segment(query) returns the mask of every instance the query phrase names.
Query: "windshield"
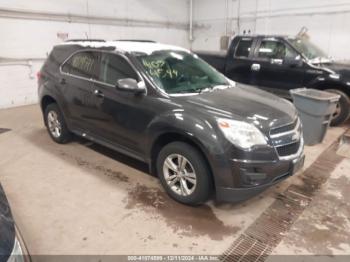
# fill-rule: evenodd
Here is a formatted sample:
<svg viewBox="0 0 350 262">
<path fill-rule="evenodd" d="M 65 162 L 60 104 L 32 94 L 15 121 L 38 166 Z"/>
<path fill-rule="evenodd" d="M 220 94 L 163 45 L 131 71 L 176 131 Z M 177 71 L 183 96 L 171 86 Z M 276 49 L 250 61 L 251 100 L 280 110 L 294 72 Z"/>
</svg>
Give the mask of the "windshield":
<svg viewBox="0 0 350 262">
<path fill-rule="evenodd" d="M 289 41 L 292 45 L 295 48 L 300 52 L 306 56 L 309 60 L 311 60 L 319 58 L 327 58 L 327 56 L 325 52 L 324 52 L 318 47 L 309 41 L 305 39 L 296 38 L 294 39 L 289 39 Z"/>
<path fill-rule="evenodd" d="M 226 78 L 197 56 L 184 51 L 167 51 L 157 51 L 150 55 L 141 55 L 137 57 L 148 74 L 159 87 L 169 94 L 202 92 L 204 89 L 213 88 L 217 86 L 228 86 L 230 84 Z"/>
</svg>

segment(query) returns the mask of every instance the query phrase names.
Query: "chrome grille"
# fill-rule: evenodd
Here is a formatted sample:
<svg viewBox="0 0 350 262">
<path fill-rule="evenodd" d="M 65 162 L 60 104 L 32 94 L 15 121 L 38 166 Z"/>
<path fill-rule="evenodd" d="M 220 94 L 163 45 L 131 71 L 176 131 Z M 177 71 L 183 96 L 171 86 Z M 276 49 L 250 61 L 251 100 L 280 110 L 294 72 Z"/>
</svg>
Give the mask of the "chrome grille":
<svg viewBox="0 0 350 262">
<path fill-rule="evenodd" d="M 303 142 L 301 124 L 299 118 L 296 118 L 294 122 L 286 125 L 275 128 L 270 131 L 270 137 L 275 148 L 276 152 L 281 160 L 292 158 L 296 156 L 297 154 L 301 152 L 303 146 Z"/>
<path fill-rule="evenodd" d="M 298 123 L 298 118 L 291 124 L 290 124 L 283 126 L 275 128 L 270 131 L 270 135 L 273 135 L 286 132 L 293 130 L 294 130 Z"/>
</svg>

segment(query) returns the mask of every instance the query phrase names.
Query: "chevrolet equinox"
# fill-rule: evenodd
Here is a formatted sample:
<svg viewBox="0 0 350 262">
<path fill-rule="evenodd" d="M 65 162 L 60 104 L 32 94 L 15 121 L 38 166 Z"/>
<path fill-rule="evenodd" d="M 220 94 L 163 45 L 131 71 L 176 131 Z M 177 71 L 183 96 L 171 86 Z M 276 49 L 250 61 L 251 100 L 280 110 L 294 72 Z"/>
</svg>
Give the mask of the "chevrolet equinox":
<svg viewBox="0 0 350 262">
<path fill-rule="evenodd" d="M 217 200 L 234 202 L 244 200 L 261 192 L 268 187 L 292 175 L 304 165 L 302 127 L 295 107 L 288 101 L 256 88 L 231 81 L 188 50 L 173 46 L 147 41 L 71 40 L 55 46 L 38 74 L 39 96 L 45 124 L 52 139 L 58 143 L 68 143 L 73 133 L 149 164 L 150 172 L 157 175 L 166 191 L 171 197 L 182 203 L 192 205 L 203 203 L 215 194 Z"/>
</svg>

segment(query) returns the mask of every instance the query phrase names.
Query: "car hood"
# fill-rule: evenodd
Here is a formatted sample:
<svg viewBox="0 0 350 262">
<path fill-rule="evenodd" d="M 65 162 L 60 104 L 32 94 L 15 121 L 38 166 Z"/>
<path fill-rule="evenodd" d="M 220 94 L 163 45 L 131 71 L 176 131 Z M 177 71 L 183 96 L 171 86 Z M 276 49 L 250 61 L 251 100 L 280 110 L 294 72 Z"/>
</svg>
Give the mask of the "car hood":
<svg viewBox="0 0 350 262">
<path fill-rule="evenodd" d="M 15 234 L 15 227 L 12 215 L 9 204 L 2 186 L 0 185 L 0 255 L 1 261 L 7 261 L 8 258 L 12 252 L 13 246 L 14 248 Z"/>
<path fill-rule="evenodd" d="M 349 79 L 350 81 L 350 64 L 343 63 L 337 62 L 334 62 L 330 63 L 320 64 L 320 67 L 326 69 L 328 69 L 334 72 L 334 73 L 338 74 L 343 78 Z"/>
<path fill-rule="evenodd" d="M 254 124 L 263 131 L 267 131 L 272 128 L 282 126 L 290 123 L 294 121 L 297 113 L 293 104 L 286 100 L 278 97 L 272 94 L 250 86 L 240 84 L 236 84 L 236 86 L 222 90 L 217 90 L 210 92 L 206 92 L 198 95 L 178 97 L 180 98 L 190 110 L 196 110 L 203 114 L 209 115 L 216 118 L 228 118 L 243 121 Z"/>
</svg>

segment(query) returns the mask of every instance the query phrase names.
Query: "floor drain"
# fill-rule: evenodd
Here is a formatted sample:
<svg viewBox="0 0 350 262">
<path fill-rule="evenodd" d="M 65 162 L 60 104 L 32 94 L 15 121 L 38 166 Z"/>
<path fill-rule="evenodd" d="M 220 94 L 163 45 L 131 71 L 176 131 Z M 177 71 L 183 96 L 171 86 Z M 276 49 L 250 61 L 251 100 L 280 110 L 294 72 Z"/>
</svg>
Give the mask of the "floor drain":
<svg viewBox="0 0 350 262">
<path fill-rule="evenodd" d="M 257 220 L 244 231 L 225 253 L 218 258 L 222 261 L 237 261 L 262 262 L 266 260 L 273 250 L 282 240 L 291 227 L 305 209 L 310 203 L 314 194 L 327 180 L 332 172 L 341 161 L 344 158 L 335 154 L 340 143 L 336 142 L 320 155 L 318 158 L 301 176 L 304 183 L 301 185 L 291 185 L 282 193 L 277 198 L 260 216 Z"/>
<path fill-rule="evenodd" d="M 346 134 L 342 136 L 339 147 L 337 151 L 337 154 L 344 157 L 349 158 L 350 158 L 350 132 L 347 132 Z"/>
<path fill-rule="evenodd" d="M 0 134 L 10 131 L 11 131 L 11 129 L 1 128 L 0 129 Z"/>
<path fill-rule="evenodd" d="M 271 252 L 273 247 L 256 239 L 246 235 L 241 235 L 234 243 L 231 248 L 226 251 L 223 255 L 218 258 L 222 261 L 252 261 L 263 262 L 268 256 Z"/>
</svg>

